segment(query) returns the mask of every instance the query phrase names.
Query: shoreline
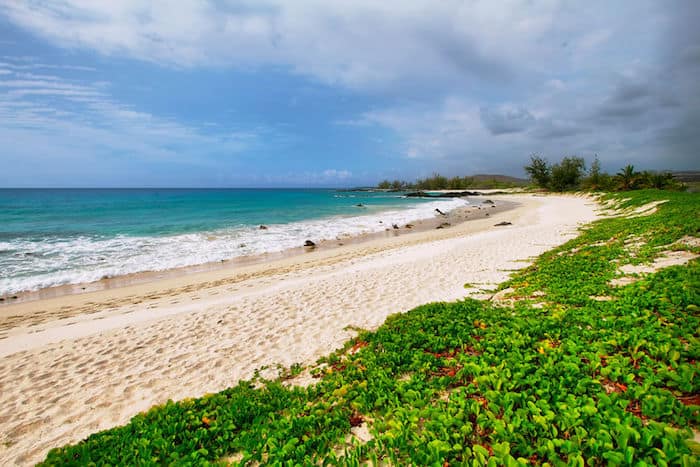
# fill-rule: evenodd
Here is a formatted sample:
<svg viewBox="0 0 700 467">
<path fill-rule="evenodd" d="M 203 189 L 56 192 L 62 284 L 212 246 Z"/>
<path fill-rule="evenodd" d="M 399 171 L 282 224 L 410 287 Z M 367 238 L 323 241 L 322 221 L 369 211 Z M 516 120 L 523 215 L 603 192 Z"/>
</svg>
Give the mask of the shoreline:
<svg viewBox="0 0 700 467">
<path fill-rule="evenodd" d="M 485 217 L 486 212 L 494 214 L 516 208 L 515 204 L 504 200 L 497 205 L 486 204 L 478 198 L 470 197 L 466 200 L 471 204 L 449 211 L 446 216 L 436 216 L 415 221 L 410 229 L 403 225 L 396 230 L 390 226 L 383 231 L 345 237 L 341 239 L 324 239 L 316 241 L 316 246 L 312 248 L 301 246 L 280 251 L 253 255 L 243 255 L 215 262 L 210 262 L 188 266 L 123 274 L 95 281 L 64 284 L 34 290 L 11 292 L 0 296 L 0 317 L 4 310 L 15 305 L 74 295 L 86 294 L 106 290 L 110 290 L 183 276 L 222 270 L 233 272 L 242 266 L 265 264 L 301 255 L 384 238 L 392 238 L 403 235 L 408 235 L 434 229 L 443 222 L 448 222 L 452 227 L 462 223 Z"/>
<path fill-rule="evenodd" d="M 589 197 L 520 195 L 492 197 L 495 202 L 512 201 L 520 204 L 513 209 L 443 229 L 437 229 L 369 241 L 239 268 L 235 273 L 223 270 L 176 277 L 144 284 L 13 305 L 0 310 L 0 384 L 5 388 L 0 396 L 5 412 L 0 418 L 0 464 L 29 464 L 41 460 L 50 448 L 79 441 L 94 432 L 125 423 L 133 416 L 157 404 L 219 391 L 251 377 L 258 368 L 269 367 L 273 377 L 276 365 L 308 364 L 338 348 L 355 333 L 351 329 L 376 329 L 390 315 L 428 302 L 490 297 L 485 291 L 506 280 L 512 271 L 526 266 L 535 257 L 577 235 L 577 227 L 598 218 L 596 203 Z M 513 225 L 494 227 L 504 220 Z"/>
</svg>

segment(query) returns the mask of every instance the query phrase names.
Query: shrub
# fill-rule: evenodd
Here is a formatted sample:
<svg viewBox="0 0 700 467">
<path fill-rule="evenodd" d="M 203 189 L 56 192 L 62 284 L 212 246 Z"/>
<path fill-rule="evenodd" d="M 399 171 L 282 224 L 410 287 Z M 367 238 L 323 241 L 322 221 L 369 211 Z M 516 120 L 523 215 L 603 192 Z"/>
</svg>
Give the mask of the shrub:
<svg viewBox="0 0 700 467">
<path fill-rule="evenodd" d="M 578 188 L 585 169 L 585 163 L 583 159 L 579 157 L 564 157 L 561 162 L 552 166 L 549 187 L 554 190 L 562 192 L 566 190 Z"/>
</svg>

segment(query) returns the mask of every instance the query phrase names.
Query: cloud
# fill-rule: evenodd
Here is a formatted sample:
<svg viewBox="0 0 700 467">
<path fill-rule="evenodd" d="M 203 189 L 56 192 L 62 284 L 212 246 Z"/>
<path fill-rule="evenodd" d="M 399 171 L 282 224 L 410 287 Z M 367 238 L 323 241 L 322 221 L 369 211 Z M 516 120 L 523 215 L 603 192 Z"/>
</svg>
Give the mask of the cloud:
<svg viewBox="0 0 700 467">
<path fill-rule="evenodd" d="M 352 177 L 352 172 L 346 170 L 328 169 L 323 171 L 321 175 L 324 180 L 345 180 Z"/>
<path fill-rule="evenodd" d="M 213 154 L 236 155 L 260 145 L 260 136 L 266 133 L 265 128 L 239 129 L 219 126 L 209 127 L 190 125 L 135 109 L 116 100 L 109 93 L 110 83 L 65 78 L 59 75 L 40 75 L 19 71 L 14 63 L 0 63 L 0 69 L 8 72 L 0 74 L 0 143 L 11 150 L 3 153 L 3 164 L 14 168 L 0 176 L 0 186 L 16 186 L 17 179 L 32 180 L 34 184 L 57 184 L 56 180 L 48 175 L 65 176 L 62 183 L 73 184 L 78 180 L 89 185 L 107 177 L 113 172 L 122 177 L 114 182 L 130 186 L 135 177 L 127 172 L 129 167 L 144 167 L 150 164 L 161 165 L 165 163 L 212 169 L 214 163 L 208 157 Z"/>
<path fill-rule="evenodd" d="M 288 171 L 280 173 L 271 172 L 250 174 L 244 182 L 246 186 L 258 187 L 261 186 L 284 187 L 319 187 L 323 188 L 334 187 L 344 187 L 356 182 L 356 178 L 352 172 L 344 169 L 327 169 L 320 171 L 311 171 L 307 170 L 293 171 Z"/>
<path fill-rule="evenodd" d="M 697 78 L 700 74 L 700 30 L 697 26 L 700 22 L 700 3 L 691 0 L 681 1 L 676 0 L 671 7 L 678 13 L 673 15 L 668 23 L 668 33 L 661 45 L 661 54 L 659 78 L 665 89 L 672 91 L 677 106 L 671 114 L 671 123 L 659 132 L 658 157 L 662 159 L 667 166 L 688 169 L 698 169 L 700 138 L 700 82 Z"/>
<path fill-rule="evenodd" d="M 447 85 L 453 87 L 480 80 L 507 81 L 522 70 L 533 70 L 555 59 L 561 51 L 541 44 L 546 36 L 558 31 L 562 8 L 554 1 L 511 0 L 504 4 L 447 0 L 437 3 L 427 0 L 378 2 L 367 0 L 341 3 L 316 0 L 285 1 L 261 0 L 254 2 L 205 2 L 182 0 L 175 9 L 165 0 L 144 3 L 136 0 L 117 2 L 86 2 L 78 0 L 46 0 L 42 2 L 21 2 L 6 4 L 0 9 L 14 23 L 64 47 L 94 50 L 104 55 L 125 56 L 178 67 L 207 66 L 257 67 L 280 66 L 329 84 L 338 84 L 355 89 L 388 89 L 397 83 L 411 83 L 432 88 Z M 568 24 L 567 34 L 579 35 L 591 33 L 573 24 Z M 538 63 L 528 60 L 537 53 Z"/>
<path fill-rule="evenodd" d="M 497 108 L 486 108 L 482 107 L 480 110 L 480 118 L 485 127 L 494 135 L 498 135 L 522 132 L 532 127 L 536 122 L 535 117 L 523 107 L 514 107 L 509 105 L 505 105 Z"/>
<path fill-rule="evenodd" d="M 14 62 L 19 61 L 23 63 L 0 62 L 0 67 L 3 67 L 18 71 L 27 70 L 37 70 L 41 69 L 60 70 L 78 71 L 85 72 L 93 72 L 98 71 L 93 67 L 62 64 L 61 65 L 41 63 L 35 57 L 21 56 L 22 57 L 5 55 L 0 58 Z"/>
</svg>

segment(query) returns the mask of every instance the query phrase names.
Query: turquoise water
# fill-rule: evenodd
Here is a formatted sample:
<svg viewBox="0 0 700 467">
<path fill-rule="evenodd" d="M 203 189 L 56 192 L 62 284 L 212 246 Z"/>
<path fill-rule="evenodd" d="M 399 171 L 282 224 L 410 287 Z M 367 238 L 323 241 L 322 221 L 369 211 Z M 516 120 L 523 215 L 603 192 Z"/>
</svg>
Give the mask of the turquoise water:
<svg viewBox="0 0 700 467">
<path fill-rule="evenodd" d="M 1 189 L 0 194 L 0 295 L 71 283 L 87 282 L 129 273 L 166 269 L 223 260 L 245 255 L 279 251 L 301 245 L 307 238 L 316 241 L 380 231 L 392 223 L 401 224 L 433 216 L 436 206 L 445 212 L 467 203 L 461 200 L 424 200 L 404 197 L 396 193 L 300 189 L 32 189 Z M 258 229 L 259 225 L 267 225 L 267 230 Z"/>
</svg>

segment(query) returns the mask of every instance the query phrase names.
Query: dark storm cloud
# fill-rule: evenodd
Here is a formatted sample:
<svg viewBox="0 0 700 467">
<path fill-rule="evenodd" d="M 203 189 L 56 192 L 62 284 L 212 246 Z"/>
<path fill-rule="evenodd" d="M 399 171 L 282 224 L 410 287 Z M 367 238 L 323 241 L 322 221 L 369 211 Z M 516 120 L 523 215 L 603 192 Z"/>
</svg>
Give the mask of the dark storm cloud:
<svg viewBox="0 0 700 467">
<path fill-rule="evenodd" d="M 533 131 L 533 135 L 537 138 L 542 139 L 553 139 L 570 137 L 590 132 L 590 129 L 579 122 L 567 121 L 565 122 L 548 119 L 538 121 L 537 128 Z"/>
<path fill-rule="evenodd" d="M 651 90 L 647 84 L 637 83 L 620 83 L 612 96 L 605 100 L 596 113 L 597 121 L 603 124 L 610 123 L 611 120 L 630 120 L 642 116 L 655 105 Z"/>
<path fill-rule="evenodd" d="M 662 52 L 662 60 L 660 66 L 663 71 L 664 85 L 672 88 L 679 103 L 678 117 L 671 127 L 661 132 L 661 143 L 668 150 L 664 152 L 664 158 L 671 165 L 689 169 L 700 169 L 700 86 L 700 35 L 700 2 L 692 0 L 672 2 L 671 7 L 675 13 L 669 26 L 669 33 Z"/>
<path fill-rule="evenodd" d="M 480 110 L 480 119 L 484 126 L 494 135 L 498 135 L 522 132 L 532 127 L 536 122 L 535 117 L 527 110 L 523 108 L 488 108 L 482 107 Z"/>
<path fill-rule="evenodd" d="M 644 117 L 647 113 L 672 107 L 676 107 L 680 105 L 678 97 L 673 94 L 675 90 L 659 85 L 659 76 L 648 76 L 645 82 L 625 80 L 618 83 L 611 97 L 605 100 L 595 114 L 602 123 L 608 123 L 612 120 L 632 120 Z M 652 84 L 651 80 L 657 82 Z"/>
<path fill-rule="evenodd" d="M 509 81 L 513 75 L 513 71 L 505 62 L 489 56 L 480 52 L 472 40 L 450 34 L 436 28 L 427 32 L 426 40 L 433 45 L 435 52 L 443 59 L 446 66 L 451 68 L 461 77 L 470 76 L 485 80 L 500 82 Z"/>
<path fill-rule="evenodd" d="M 614 101 L 622 103 L 639 100 L 651 95 L 652 93 L 647 83 L 642 83 L 626 82 L 619 85 L 612 99 Z"/>
</svg>

